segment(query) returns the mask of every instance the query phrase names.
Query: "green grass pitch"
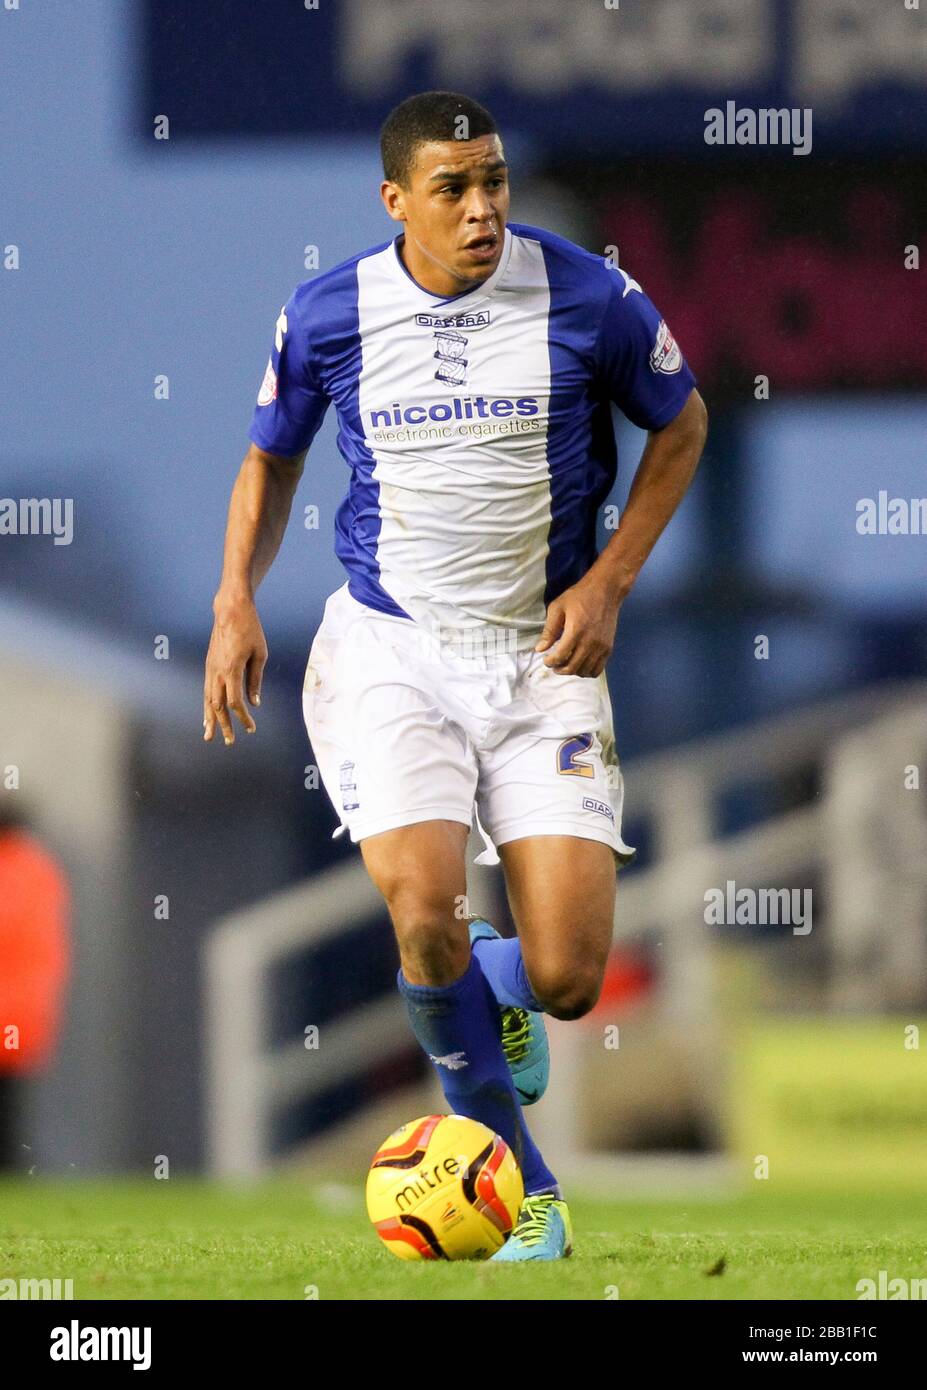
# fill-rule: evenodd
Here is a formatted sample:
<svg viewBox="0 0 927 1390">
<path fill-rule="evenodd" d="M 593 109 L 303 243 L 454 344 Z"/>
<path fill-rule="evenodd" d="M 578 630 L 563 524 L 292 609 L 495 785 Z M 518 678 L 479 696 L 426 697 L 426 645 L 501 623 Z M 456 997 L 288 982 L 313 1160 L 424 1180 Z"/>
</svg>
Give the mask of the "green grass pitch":
<svg viewBox="0 0 927 1390">
<path fill-rule="evenodd" d="M 184 1179 L 61 1183 L 31 1177 L 0 1182 L 0 1279 L 71 1278 L 76 1299 L 475 1300 L 580 1300 L 857 1299 L 856 1281 L 887 1271 L 889 1277 L 922 1278 L 927 1272 L 927 1196 L 912 1193 L 778 1192 L 767 1182 L 729 1199 L 597 1200 L 569 1193 L 576 1249 L 571 1260 L 522 1266 L 401 1262 L 380 1245 L 366 1219 L 360 1186 L 280 1180 L 242 1191 Z"/>
</svg>

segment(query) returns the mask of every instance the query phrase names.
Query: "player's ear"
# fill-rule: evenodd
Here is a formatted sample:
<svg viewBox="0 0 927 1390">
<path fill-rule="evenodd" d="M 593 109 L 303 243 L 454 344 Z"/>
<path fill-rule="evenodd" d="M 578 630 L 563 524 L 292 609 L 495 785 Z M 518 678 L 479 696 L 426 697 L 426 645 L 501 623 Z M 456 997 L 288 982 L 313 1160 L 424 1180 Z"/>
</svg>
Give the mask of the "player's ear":
<svg viewBox="0 0 927 1390">
<path fill-rule="evenodd" d="M 403 191 L 399 185 L 389 180 L 384 180 L 380 189 L 381 198 L 388 215 L 394 220 L 405 221 L 404 196 Z"/>
</svg>

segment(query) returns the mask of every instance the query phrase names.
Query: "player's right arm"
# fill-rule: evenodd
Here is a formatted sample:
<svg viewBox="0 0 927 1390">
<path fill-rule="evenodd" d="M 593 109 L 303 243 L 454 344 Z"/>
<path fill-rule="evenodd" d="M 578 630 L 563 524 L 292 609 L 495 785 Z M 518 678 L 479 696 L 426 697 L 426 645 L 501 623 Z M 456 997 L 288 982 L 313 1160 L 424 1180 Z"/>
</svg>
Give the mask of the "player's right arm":
<svg viewBox="0 0 927 1390">
<path fill-rule="evenodd" d="M 245 703 L 245 694 L 252 707 L 260 704 L 261 679 L 269 652 L 253 595 L 273 561 L 282 542 L 306 452 L 290 457 L 272 454 L 252 444 L 243 462 L 233 488 L 227 520 L 222 578 L 213 602 L 214 623 L 206 661 L 204 692 L 204 739 L 211 741 L 218 723 L 227 746 L 235 741 L 231 717 L 234 713 L 247 732 L 255 732 L 255 723 Z"/>
<path fill-rule="evenodd" d="M 218 724 L 226 745 L 234 743 L 233 713 L 249 734 L 256 726 L 244 700 L 256 707 L 260 702 L 261 677 L 267 660 L 267 645 L 254 600 L 256 589 L 273 562 L 283 538 L 308 447 L 321 424 L 329 403 L 319 362 L 304 323 L 305 286 L 295 292 L 277 318 L 273 344 L 249 431 L 252 442 L 234 485 L 227 519 L 222 578 L 213 602 L 214 623 L 206 661 L 204 689 L 204 739 L 211 741 Z"/>
</svg>

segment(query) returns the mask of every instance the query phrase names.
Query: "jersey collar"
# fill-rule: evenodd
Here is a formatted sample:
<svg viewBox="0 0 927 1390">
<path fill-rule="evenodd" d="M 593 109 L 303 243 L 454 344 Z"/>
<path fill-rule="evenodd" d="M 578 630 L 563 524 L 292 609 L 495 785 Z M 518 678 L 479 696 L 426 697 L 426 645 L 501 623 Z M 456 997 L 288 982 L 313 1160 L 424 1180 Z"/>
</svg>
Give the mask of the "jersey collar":
<svg viewBox="0 0 927 1390">
<path fill-rule="evenodd" d="M 439 297 L 423 288 L 412 276 L 400 257 L 399 244 L 405 234 L 401 233 L 393 240 L 390 262 L 408 290 L 421 301 L 423 306 L 434 309 L 452 305 L 456 311 L 466 309 L 491 294 L 507 270 L 512 251 L 513 235 L 507 225 L 504 230 L 504 243 L 499 262 L 491 276 L 481 284 L 470 290 L 445 298 Z"/>
</svg>

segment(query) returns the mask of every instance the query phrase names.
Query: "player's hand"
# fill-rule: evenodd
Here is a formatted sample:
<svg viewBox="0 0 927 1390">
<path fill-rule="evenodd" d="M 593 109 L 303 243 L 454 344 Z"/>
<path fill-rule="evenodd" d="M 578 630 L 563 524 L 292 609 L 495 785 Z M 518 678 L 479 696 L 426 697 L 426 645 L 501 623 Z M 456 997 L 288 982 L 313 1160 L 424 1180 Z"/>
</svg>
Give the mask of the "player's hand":
<svg viewBox="0 0 927 1390">
<path fill-rule="evenodd" d="M 535 650 L 548 652 L 543 663 L 558 673 L 595 677 L 603 671 L 614 644 L 621 602 L 611 595 L 606 585 L 592 576 L 591 572 L 548 605 L 545 626 Z"/>
<path fill-rule="evenodd" d="M 220 604 L 217 598 L 214 608 L 215 620 L 206 660 L 204 691 L 204 740 L 211 741 L 218 723 L 226 745 L 234 744 L 235 739 L 231 716 L 235 714 L 246 732 L 254 733 L 256 726 L 244 700 L 245 689 L 251 706 L 259 706 L 262 675 L 268 656 L 266 640 L 254 603 L 248 600 Z"/>
</svg>

